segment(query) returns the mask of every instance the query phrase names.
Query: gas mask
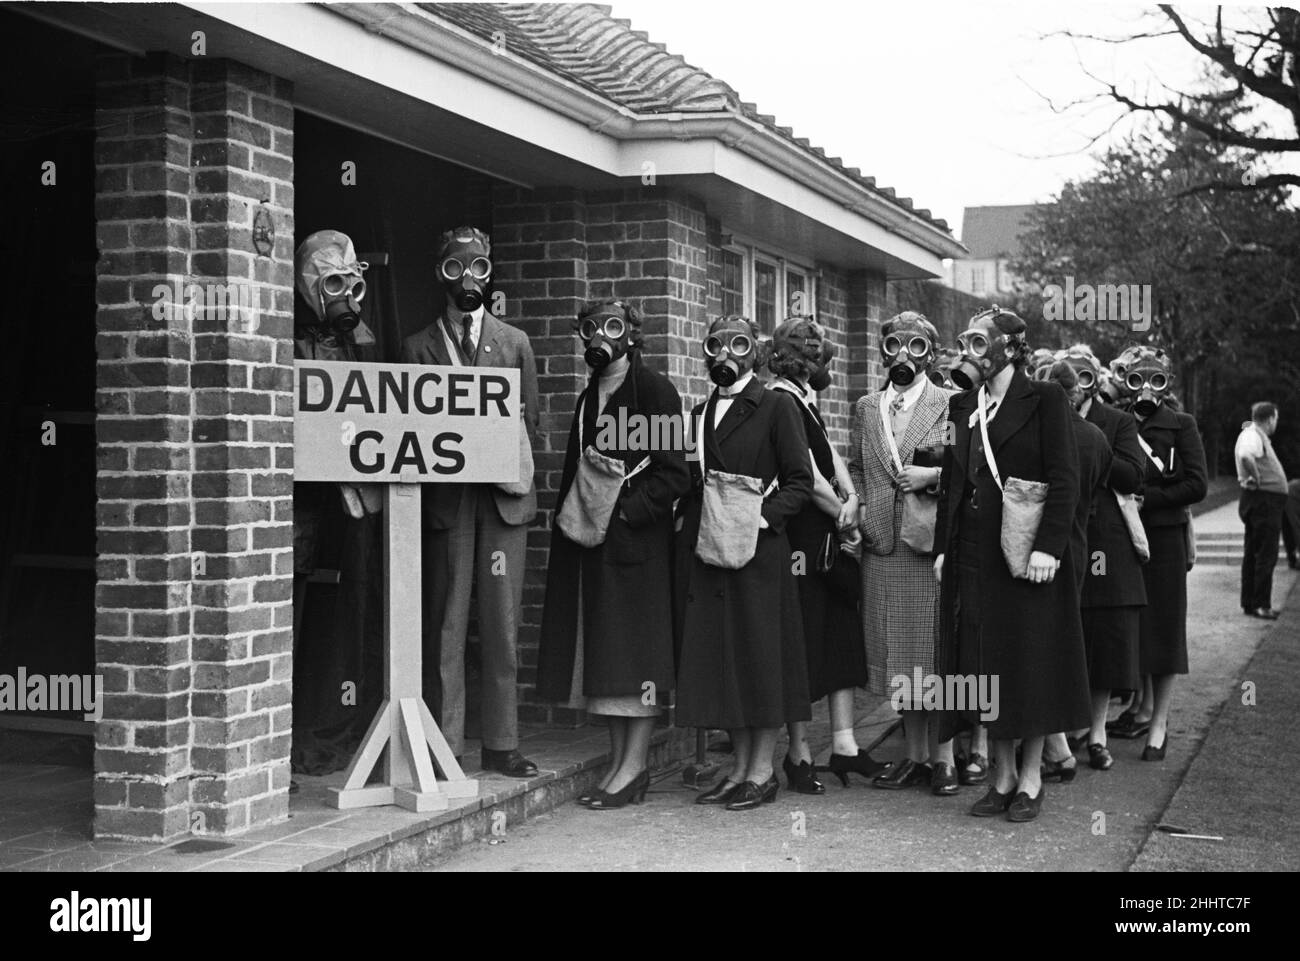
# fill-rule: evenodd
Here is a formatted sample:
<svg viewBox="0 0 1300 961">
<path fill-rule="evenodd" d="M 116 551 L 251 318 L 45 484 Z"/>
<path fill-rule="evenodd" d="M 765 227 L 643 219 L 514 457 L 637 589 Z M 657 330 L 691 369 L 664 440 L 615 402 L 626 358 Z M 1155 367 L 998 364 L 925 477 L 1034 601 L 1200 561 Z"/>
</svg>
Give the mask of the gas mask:
<svg viewBox="0 0 1300 961">
<path fill-rule="evenodd" d="M 927 372 L 928 378 L 937 386 L 950 390 L 955 388 L 951 379 L 951 371 L 958 361 L 960 353 L 952 348 L 942 348 L 937 350 L 933 365 Z"/>
<path fill-rule="evenodd" d="M 914 311 L 905 311 L 886 321 L 882 327 L 880 349 L 883 363 L 887 369 L 888 380 L 898 389 L 904 389 L 911 385 L 918 374 L 925 374 L 934 363 L 938 336 L 937 331 L 923 315 Z"/>
<path fill-rule="evenodd" d="M 995 306 L 972 317 L 967 330 L 957 337 L 961 358 L 950 374 L 954 384 L 964 390 L 975 389 L 993 378 L 1014 359 L 1007 356 L 1007 348 L 1024 349 L 1024 322 L 1016 314 Z"/>
<path fill-rule="evenodd" d="M 1137 416 L 1147 418 L 1155 414 L 1167 397 L 1172 386 L 1171 364 L 1168 355 L 1158 348 L 1138 346 L 1127 348 L 1111 365 L 1112 380 L 1124 404 Z"/>
<path fill-rule="evenodd" d="M 711 325 L 702 346 L 711 379 L 718 387 L 729 388 L 745 375 L 752 371 L 756 363 L 758 346 L 756 330 L 748 319 L 734 315 L 720 318 Z"/>
<path fill-rule="evenodd" d="M 1070 365 L 1076 376 L 1078 387 L 1078 399 L 1076 403 L 1076 409 L 1082 406 L 1088 399 L 1096 397 L 1101 388 L 1101 377 L 1102 369 L 1099 361 L 1089 348 L 1084 345 L 1076 345 L 1059 352 L 1058 357 Z"/>
<path fill-rule="evenodd" d="M 360 303 L 367 290 L 363 275 L 370 265 L 358 261 L 350 238 L 338 231 L 324 230 L 314 233 L 304 240 L 295 253 L 296 283 L 299 292 L 315 314 L 324 334 L 336 336 L 351 333 L 361 324 Z"/>
<path fill-rule="evenodd" d="M 587 365 L 595 371 L 600 371 L 628 353 L 634 346 L 634 330 L 639 329 L 640 323 L 639 315 L 635 309 L 617 300 L 588 305 L 578 317 L 576 324 L 576 330 L 585 347 L 583 357 Z"/>
<path fill-rule="evenodd" d="M 805 379 L 809 388 L 819 393 L 829 387 L 831 382 L 830 366 L 835 354 L 835 345 L 827 339 L 825 330 L 812 316 L 796 316 L 785 319 L 773 332 L 768 367 L 773 373 L 796 380 Z"/>
<path fill-rule="evenodd" d="M 487 235 L 474 227 L 459 227 L 442 235 L 436 257 L 439 280 L 458 309 L 466 313 L 472 313 L 484 305 L 492 271 L 491 244 Z"/>
</svg>

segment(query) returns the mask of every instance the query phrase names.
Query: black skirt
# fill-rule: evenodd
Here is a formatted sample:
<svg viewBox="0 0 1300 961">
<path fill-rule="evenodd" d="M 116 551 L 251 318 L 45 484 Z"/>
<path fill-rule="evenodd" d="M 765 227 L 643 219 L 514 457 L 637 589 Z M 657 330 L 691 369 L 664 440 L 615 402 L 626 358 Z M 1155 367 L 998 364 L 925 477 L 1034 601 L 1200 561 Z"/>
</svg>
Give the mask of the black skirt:
<svg viewBox="0 0 1300 961">
<path fill-rule="evenodd" d="M 1081 614 L 1086 653 L 1089 687 L 1093 690 L 1137 690 L 1140 682 L 1138 659 L 1141 606 L 1081 608 Z"/>
<path fill-rule="evenodd" d="M 1187 558 L 1184 525 L 1162 527 L 1146 527 L 1152 558 L 1142 567 L 1148 601 L 1140 615 L 1140 636 L 1139 669 L 1142 674 L 1161 675 L 1189 673 L 1186 638 L 1187 596 Z"/>
</svg>

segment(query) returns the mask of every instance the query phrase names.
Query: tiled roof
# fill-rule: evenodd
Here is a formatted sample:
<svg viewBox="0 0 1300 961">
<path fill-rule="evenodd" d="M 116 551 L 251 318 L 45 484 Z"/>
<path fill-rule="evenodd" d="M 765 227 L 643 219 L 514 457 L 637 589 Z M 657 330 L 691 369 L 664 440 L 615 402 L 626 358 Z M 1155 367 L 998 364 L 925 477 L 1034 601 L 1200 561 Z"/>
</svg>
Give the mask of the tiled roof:
<svg viewBox="0 0 1300 961">
<path fill-rule="evenodd" d="M 754 104 L 744 102 L 732 87 L 650 40 L 645 32 L 633 30 L 630 21 L 612 18 L 609 6 L 580 3 L 418 3 L 420 8 L 490 42 L 503 42 L 512 53 L 639 114 L 706 112 L 730 112 L 756 121 L 893 204 L 948 232 L 948 224 L 865 175 L 802 138 L 795 137 L 792 129 L 778 125 L 774 117 L 760 113 Z"/>
<path fill-rule="evenodd" d="M 970 207 L 964 209 L 961 241 L 970 250 L 970 259 L 997 259 L 1018 255 L 1020 251 L 1020 237 L 1028 227 L 1028 214 L 1038 206 L 1038 204 Z"/>
</svg>

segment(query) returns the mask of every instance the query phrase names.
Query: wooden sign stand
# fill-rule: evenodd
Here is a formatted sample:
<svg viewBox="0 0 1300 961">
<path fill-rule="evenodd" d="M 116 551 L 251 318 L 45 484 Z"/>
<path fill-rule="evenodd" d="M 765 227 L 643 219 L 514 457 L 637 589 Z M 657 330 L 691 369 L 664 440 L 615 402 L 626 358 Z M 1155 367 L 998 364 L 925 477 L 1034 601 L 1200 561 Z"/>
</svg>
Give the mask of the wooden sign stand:
<svg viewBox="0 0 1300 961">
<path fill-rule="evenodd" d="M 340 809 L 393 804 L 418 812 L 446 809 L 449 798 L 478 796 L 478 781 L 467 779 L 421 695 L 422 661 L 421 504 L 419 483 L 389 483 L 384 486 L 385 628 L 385 698 L 347 770 L 343 787 L 331 789 L 330 804 Z M 387 749 L 381 783 L 366 784 L 386 745 Z M 439 782 L 429 756 L 430 750 L 445 780 Z"/>
</svg>

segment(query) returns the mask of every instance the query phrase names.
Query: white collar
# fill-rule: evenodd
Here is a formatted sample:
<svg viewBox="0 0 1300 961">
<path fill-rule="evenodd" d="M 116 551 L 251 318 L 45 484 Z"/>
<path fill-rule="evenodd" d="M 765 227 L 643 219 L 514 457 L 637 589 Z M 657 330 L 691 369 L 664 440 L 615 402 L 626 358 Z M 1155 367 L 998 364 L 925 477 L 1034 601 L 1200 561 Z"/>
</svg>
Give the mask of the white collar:
<svg viewBox="0 0 1300 961">
<path fill-rule="evenodd" d="M 916 401 L 923 391 L 928 378 L 922 374 L 918 374 L 914 381 L 903 391 L 898 391 L 892 382 L 887 385 L 884 400 L 884 405 L 891 405 L 896 397 L 902 397 L 901 410 L 908 410 Z"/>
<path fill-rule="evenodd" d="M 815 404 L 817 397 L 817 393 L 809 386 L 799 383 L 798 381 L 788 377 L 783 376 L 779 379 L 787 385 L 797 391 L 804 401 L 810 406 Z"/>
<path fill-rule="evenodd" d="M 720 401 L 721 399 L 731 400 L 743 391 L 754 376 L 754 372 L 751 370 L 740 378 L 729 388 L 722 388 L 720 385 L 717 389 Z"/>
</svg>

